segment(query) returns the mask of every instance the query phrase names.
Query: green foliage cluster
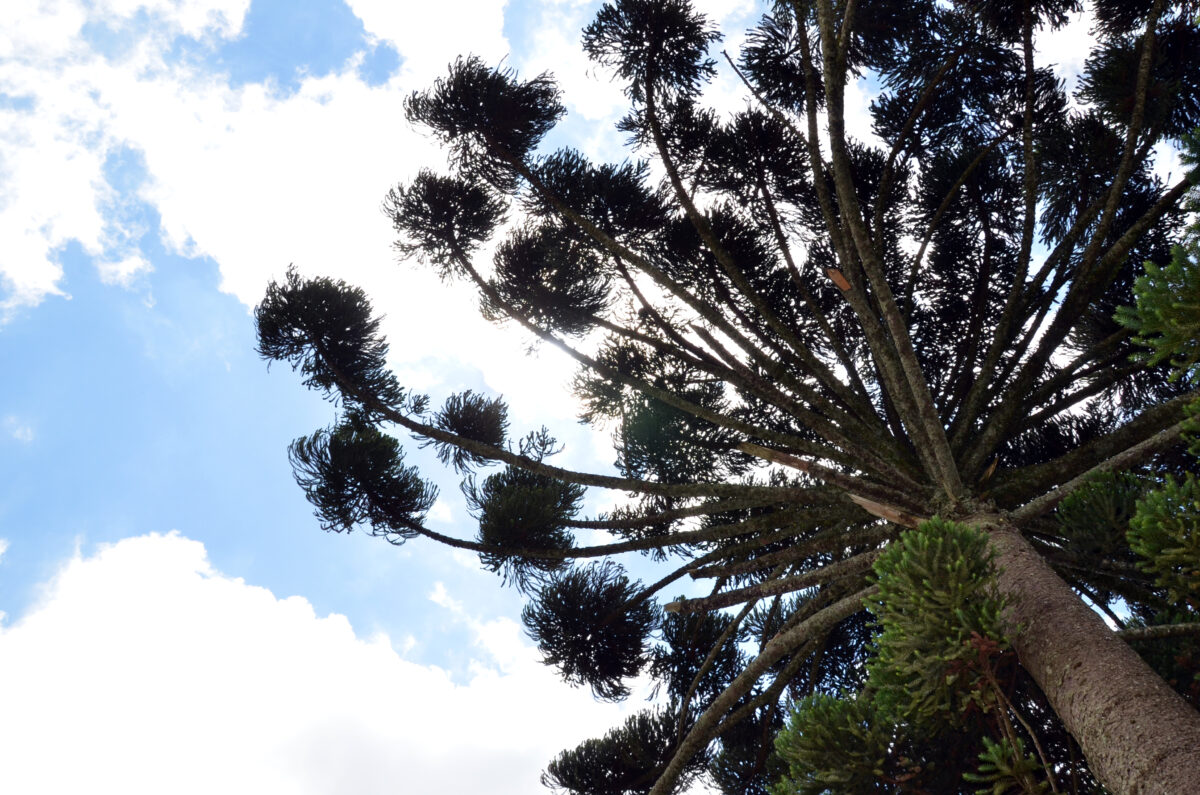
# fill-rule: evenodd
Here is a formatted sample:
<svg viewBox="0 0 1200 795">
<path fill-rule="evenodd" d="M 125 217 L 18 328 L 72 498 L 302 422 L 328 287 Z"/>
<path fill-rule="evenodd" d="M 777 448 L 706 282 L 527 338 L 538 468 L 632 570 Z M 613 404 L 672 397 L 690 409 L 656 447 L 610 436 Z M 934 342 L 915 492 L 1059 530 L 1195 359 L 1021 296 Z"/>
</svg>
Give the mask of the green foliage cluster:
<svg viewBox="0 0 1200 795">
<path fill-rule="evenodd" d="M 1004 602 L 995 591 L 995 563 L 985 534 L 971 526 L 934 517 L 892 543 L 874 564 L 879 593 L 868 605 L 879 627 L 864 689 L 855 697 L 815 694 L 801 701 L 775 742 L 778 755 L 788 764 L 788 774 L 773 788 L 774 795 L 815 795 L 828 792 L 960 791 L 964 781 L 985 784 L 980 793 L 1041 792 L 1035 773 L 1042 765 L 1025 751 L 1024 741 L 1013 731 L 997 678 L 998 659 L 1007 652 L 1009 628 L 1003 618 Z M 994 712 L 1001 740 L 988 738 L 981 717 Z M 976 771 L 964 766 L 976 754 L 981 763 Z"/>
<path fill-rule="evenodd" d="M 979 754 L 980 763 L 978 772 L 967 771 L 962 774 L 965 781 L 986 785 L 976 790 L 977 795 L 1005 795 L 1012 792 L 1014 782 L 1029 782 L 1038 772 L 1040 768 L 1039 762 L 1026 752 L 1023 739 L 1016 737 L 1015 744 L 1004 738 L 997 742 L 985 736 L 982 740 L 985 750 Z M 1043 781 L 1034 783 L 1026 789 L 1035 792 L 1044 792 L 1050 789 L 1048 782 Z"/>
<path fill-rule="evenodd" d="M 1145 274 L 1137 278 L 1134 289 L 1137 300 L 1136 307 L 1119 307 L 1115 320 L 1135 332 L 1134 341 L 1151 349 L 1137 356 L 1153 366 L 1167 361 L 1175 370 L 1171 378 L 1185 377 L 1190 381 L 1195 380 L 1200 359 L 1200 241 L 1194 239 L 1187 244 L 1174 247 L 1170 263 L 1161 267 L 1150 261 L 1144 264 Z"/>
<path fill-rule="evenodd" d="M 874 565 L 878 581 L 878 597 L 867 605 L 880 626 L 874 660 L 868 664 L 869 682 L 876 690 L 876 700 L 885 716 L 915 725 L 938 728 L 941 720 L 955 720 L 967 707 L 967 700 L 979 697 L 972 664 L 978 652 L 972 643 L 972 637 L 990 638 L 1006 650 L 1008 645 L 1002 612 L 1004 604 L 995 591 L 993 557 L 984 534 L 968 525 L 934 518 L 890 544 Z"/>
<path fill-rule="evenodd" d="M 889 790 L 883 774 L 896 745 L 895 727 L 879 718 L 876 705 L 869 697 L 841 698 L 825 694 L 816 694 L 800 702 L 786 728 L 776 736 L 776 751 L 788 765 L 788 773 L 772 791 L 774 795 L 818 795 L 829 792 L 884 792 Z"/>
<path fill-rule="evenodd" d="M 1146 478 L 1130 472 L 1100 474 L 1091 480 L 1087 489 L 1077 491 L 1064 498 L 1057 508 L 1056 516 L 1060 533 L 1064 540 L 1066 548 L 1076 553 L 1093 556 L 1112 561 L 1134 561 L 1126 537 L 1130 521 L 1137 511 L 1138 502 L 1146 489 Z"/>
<path fill-rule="evenodd" d="M 1162 487 L 1148 492 L 1138 503 L 1137 513 L 1130 521 L 1129 544 L 1141 558 L 1140 568 L 1155 576 L 1155 584 L 1166 589 L 1170 600 L 1180 605 L 1185 604 L 1193 611 L 1200 612 L 1200 482 L 1189 472 L 1181 482 L 1168 475 Z"/>
</svg>

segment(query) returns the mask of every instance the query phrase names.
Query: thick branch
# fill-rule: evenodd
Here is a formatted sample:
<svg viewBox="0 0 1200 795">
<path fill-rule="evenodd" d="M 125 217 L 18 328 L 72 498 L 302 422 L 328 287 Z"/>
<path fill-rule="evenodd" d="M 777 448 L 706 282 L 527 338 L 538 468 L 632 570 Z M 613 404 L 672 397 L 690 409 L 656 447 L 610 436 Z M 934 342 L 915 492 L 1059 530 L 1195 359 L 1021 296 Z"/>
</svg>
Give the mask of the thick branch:
<svg viewBox="0 0 1200 795">
<path fill-rule="evenodd" d="M 844 70 L 839 68 L 839 59 L 845 55 L 834 52 L 831 0 L 817 0 L 817 12 L 822 36 L 829 133 L 834 179 L 840 209 L 877 300 L 909 390 L 937 467 L 933 473 L 942 487 L 953 499 L 962 495 L 962 485 L 942 422 L 933 404 L 927 381 L 916 358 L 909 333 L 884 274 L 882 265 L 864 222 L 854 186 L 845 137 L 843 110 Z"/>
<path fill-rule="evenodd" d="M 767 461 L 799 470 L 830 485 L 838 487 L 850 493 L 871 496 L 890 502 L 915 508 L 910 502 L 911 495 L 900 494 L 889 488 L 831 470 L 816 463 L 745 441 L 737 446 L 740 451 Z"/>
<path fill-rule="evenodd" d="M 736 563 L 694 569 L 689 573 L 693 579 L 727 577 L 749 574 L 783 563 L 793 563 L 816 554 L 832 552 L 869 545 L 877 545 L 892 539 L 898 534 L 895 527 L 878 523 L 847 532 L 839 528 L 833 531 L 824 532 L 808 540 L 799 542 L 787 548 Z"/>
<path fill-rule="evenodd" d="M 1180 421 L 1184 416 L 1184 408 L 1190 402 L 1200 396 L 1200 392 L 1191 392 L 1146 410 L 1137 417 L 1107 435 L 1092 439 L 1059 458 L 1040 464 L 1032 465 L 998 477 L 999 481 L 992 491 L 992 498 L 1000 505 L 1025 502 L 1035 496 L 1048 491 L 1055 485 L 1080 474 Z"/>
</svg>

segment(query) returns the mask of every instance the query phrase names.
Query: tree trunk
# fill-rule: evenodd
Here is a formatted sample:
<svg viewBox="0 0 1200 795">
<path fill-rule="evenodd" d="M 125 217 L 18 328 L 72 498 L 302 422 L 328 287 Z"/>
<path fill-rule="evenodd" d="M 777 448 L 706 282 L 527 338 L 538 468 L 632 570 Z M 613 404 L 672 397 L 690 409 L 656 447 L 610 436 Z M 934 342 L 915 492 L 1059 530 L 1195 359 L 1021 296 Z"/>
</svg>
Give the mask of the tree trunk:
<svg viewBox="0 0 1200 795">
<path fill-rule="evenodd" d="M 1117 795 L 1140 793 L 1159 795 L 1193 795 L 1200 792 L 1200 714 L 1188 705 L 1057 576 L 1013 526 L 996 516 L 971 522 L 988 531 L 998 559 L 1000 592 L 1009 602 L 1009 618 L 1019 629 L 1013 642 L 1021 663 L 1036 681 L 1068 731 L 1076 738 L 1098 780 Z"/>
</svg>

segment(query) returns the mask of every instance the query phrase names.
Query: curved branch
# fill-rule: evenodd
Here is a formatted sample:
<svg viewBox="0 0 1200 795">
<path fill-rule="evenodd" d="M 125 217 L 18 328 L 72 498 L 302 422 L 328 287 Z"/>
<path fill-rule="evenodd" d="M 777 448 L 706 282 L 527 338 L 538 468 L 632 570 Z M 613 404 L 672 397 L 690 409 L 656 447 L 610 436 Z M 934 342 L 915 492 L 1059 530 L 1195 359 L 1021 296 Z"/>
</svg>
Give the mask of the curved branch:
<svg viewBox="0 0 1200 795">
<path fill-rule="evenodd" d="M 720 720 L 754 685 L 763 674 L 777 661 L 809 640 L 823 635 L 843 620 L 863 609 L 863 602 L 876 592 L 877 586 L 870 586 L 827 606 L 794 627 L 772 638 L 762 651 L 726 689 L 720 694 L 697 720 L 676 750 L 675 755 L 647 795 L 669 795 L 686 762 L 710 741 Z"/>
</svg>

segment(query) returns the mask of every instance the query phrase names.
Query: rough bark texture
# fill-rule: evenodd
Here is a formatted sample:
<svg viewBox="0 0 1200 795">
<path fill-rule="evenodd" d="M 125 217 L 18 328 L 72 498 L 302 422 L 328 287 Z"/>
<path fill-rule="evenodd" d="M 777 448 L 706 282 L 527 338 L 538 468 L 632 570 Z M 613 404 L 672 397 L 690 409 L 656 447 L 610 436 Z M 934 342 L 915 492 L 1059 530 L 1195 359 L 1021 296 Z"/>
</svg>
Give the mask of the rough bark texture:
<svg viewBox="0 0 1200 795">
<path fill-rule="evenodd" d="M 1022 664 L 1040 686 L 1059 717 L 1080 744 L 1097 779 L 1117 795 L 1144 793 L 1148 795 L 1194 795 L 1200 791 L 1200 715 L 1162 681 L 1047 565 L 1013 527 L 997 516 L 974 523 L 987 529 L 998 558 L 1000 592 L 1009 600 L 1010 619 L 1020 628 L 1014 644 Z"/>
</svg>

